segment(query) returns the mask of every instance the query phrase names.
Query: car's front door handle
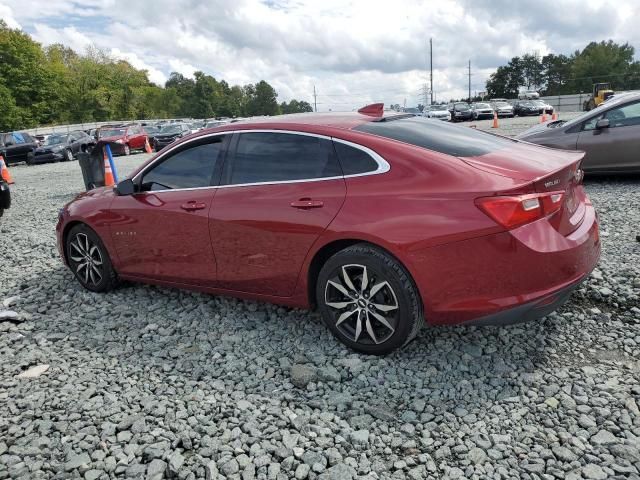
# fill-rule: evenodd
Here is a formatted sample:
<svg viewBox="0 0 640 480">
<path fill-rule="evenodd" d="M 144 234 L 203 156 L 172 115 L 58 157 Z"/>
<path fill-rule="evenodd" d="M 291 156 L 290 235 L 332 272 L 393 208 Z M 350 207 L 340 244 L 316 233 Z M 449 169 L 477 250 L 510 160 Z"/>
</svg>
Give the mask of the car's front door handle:
<svg viewBox="0 0 640 480">
<path fill-rule="evenodd" d="M 206 208 L 206 204 L 204 203 L 193 201 L 191 201 L 184 204 L 182 204 L 180 208 L 187 211 L 193 211 L 200 210 Z"/>
<path fill-rule="evenodd" d="M 305 209 L 322 208 L 324 205 L 323 201 L 317 200 L 313 200 L 310 198 L 302 198 L 298 200 L 291 202 L 290 205 L 291 207 L 301 209 Z"/>
</svg>

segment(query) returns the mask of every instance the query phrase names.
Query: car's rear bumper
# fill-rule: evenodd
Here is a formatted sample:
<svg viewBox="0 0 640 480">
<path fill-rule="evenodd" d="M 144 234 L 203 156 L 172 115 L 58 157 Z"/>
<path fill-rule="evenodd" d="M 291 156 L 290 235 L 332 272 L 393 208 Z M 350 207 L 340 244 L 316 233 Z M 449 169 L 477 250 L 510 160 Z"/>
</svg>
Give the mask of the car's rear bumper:
<svg viewBox="0 0 640 480">
<path fill-rule="evenodd" d="M 545 218 L 513 230 L 420 250 L 411 256 L 412 271 L 424 303 L 426 320 L 430 324 L 455 324 L 471 322 L 492 323 L 511 323 L 526 320 L 547 314 L 566 300 L 567 292 L 571 290 L 593 270 L 599 260 L 600 246 L 596 213 L 592 205 L 587 203 L 583 220 L 575 231 L 566 236 L 558 233 Z"/>
<path fill-rule="evenodd" d="M 583 282 L 587 275 L 576 282 L 553 293 L 547 295 L 535 301 L 526 303 L 507 310 L 501 311 L 478 318 L 465 323 L 465 325 L 476 326 L 503 326 L 527 322 L 541 318 L 551 313 L 561 307 L 569 298 L 572 292 Z"/>
</svg>

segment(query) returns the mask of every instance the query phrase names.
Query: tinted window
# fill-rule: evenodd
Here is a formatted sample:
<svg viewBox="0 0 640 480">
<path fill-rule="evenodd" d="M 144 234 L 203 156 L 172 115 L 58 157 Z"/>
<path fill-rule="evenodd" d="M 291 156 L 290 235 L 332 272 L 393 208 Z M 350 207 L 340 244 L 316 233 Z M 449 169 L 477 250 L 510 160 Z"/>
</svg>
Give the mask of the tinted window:
<svg viewBox="0 0 640 480">
<path fill-rule="evenodd" d="M 332 149 L 330 141 L 312 136 L 278 133 L 244 133 L 239 136 L 231 173 L 230 184 L 236 184 L 313 179 L 340 176 L 342 174 Z"/>
<path fill-rule="evenodd" d="M 344 175 L 349 175 L 365 173 L 377 170 L 378 166 L 377 162 L 368 154 L 361 150 L 339 142 L 334 142 L 334 146 Z"/>
<path fill-rule="evenodd" d="M 413 117 L 412 118 L 390 119 L 386 121 L 374 122 L 368 122 L 355 128 L 357 130 L 377 135 L 450 155 L 462 157 L 480 156 L 496 150 L 508 147 L 514 141 L 470 128 L 457 126 L 442 122 L 436 122 L 425 118 Z"/>
<path fill-rule="evenodd" d="M 610 128 L 627 126 L 640 125 L 640 102 L 636 102 L 612 109 L 605 113 L 604 118 L 608 119 L 610 123 Z"/>
<path fill-rule="evenodd" d="M 215 167 L 219 159 L 222 149 L 222 137 L 208 140 L 212 143 L 193 146 L 175 153 L 144 175 L 142 180 L 143 190 L 159 190 L 204 187 L 211 185 Z"/>
</svg>

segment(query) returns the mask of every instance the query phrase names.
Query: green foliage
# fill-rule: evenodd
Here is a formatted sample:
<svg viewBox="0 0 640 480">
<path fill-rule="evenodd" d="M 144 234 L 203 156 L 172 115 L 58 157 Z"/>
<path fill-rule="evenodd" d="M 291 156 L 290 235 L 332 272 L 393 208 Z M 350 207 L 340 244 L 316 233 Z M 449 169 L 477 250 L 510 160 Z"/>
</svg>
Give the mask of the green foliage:
<svg viewBox="0 0 640 480">
<path fill-rule="evenodd" d="M 294 100 L 278 104 L 276 91 L 264 79 L 254 85 L 232 86 L 203 72 L 195 72 L 193 80 L 173 71 L 163 88 L 151 83 L 145 70 L 138 70 L 126 61 L 114 59 L 102 51 L 90 47 L 83 55 L 59 44 L 44 48 L 20 30 L 11 29 L 0 19 L 0 126 L 0 132 L 33 127 L 37 125 L 135 119 L 183 117 L 202 118 L 252 116 L 311 111 L 311 107 L 307 102 Z"/>
<path fill-rule="evenodd" d="M 300 101 L 293 99 L 288 103 L 283 101 L 280 105 L 280 109 L 283 114 L 304 113 L 313 111 L 313 107 L 308 102 L 304 101 Z"/>
<path fill-rule="evenodd" d="M 585 92 L 591 92 L 593 83 L 600 82 L 610 82 L 614 89 L 623 90 L 640 88 L 640 62 L 634 60 L 634 48 L 627 43 L 620 45 L 610 41 L 592 42 L 581 51 L 574 52 L 571 56 L 550 54 L 541 58 L 531 55 L 512 58 L 507 65 L 499 67 L 490 77 L 486 84 L 488 97 L 500 97 L 513 98 L 517 96 L 520 87 L 539 90 L 543 95 L 558 95 Z"/>
</svg>

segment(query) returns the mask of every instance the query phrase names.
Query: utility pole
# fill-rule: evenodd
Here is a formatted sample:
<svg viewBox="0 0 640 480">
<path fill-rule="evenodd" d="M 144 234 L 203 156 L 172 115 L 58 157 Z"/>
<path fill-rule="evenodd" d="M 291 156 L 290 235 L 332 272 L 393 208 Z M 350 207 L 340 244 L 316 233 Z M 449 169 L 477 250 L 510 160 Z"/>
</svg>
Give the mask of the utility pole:
<svg viewBox="0 0 640 480">
<path fill-rule="evenodd" d="M 433 97 L 433 53 L 432 42 L 432 38 L 430 38 L 430 105 L 433 105 L 434 98 Z M 425 102 L 426 100 L 426 95 L 425 97 Z"/>
<path fill-rule="evenodd" d="M 313 86 L 314 105 L 314 112 L 318 113 L 317 112 L 317 98 L 315 84 Z"/>
<path fill-rule="evenodd" d="M 470 61 L 469 59 L 468 66 L 468 76 L 469 80 L 468 81 L 469 103 L 471 103 L 471 74 Z"/>
</svg>

